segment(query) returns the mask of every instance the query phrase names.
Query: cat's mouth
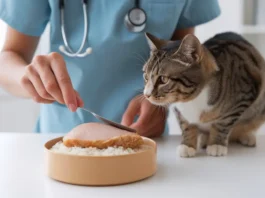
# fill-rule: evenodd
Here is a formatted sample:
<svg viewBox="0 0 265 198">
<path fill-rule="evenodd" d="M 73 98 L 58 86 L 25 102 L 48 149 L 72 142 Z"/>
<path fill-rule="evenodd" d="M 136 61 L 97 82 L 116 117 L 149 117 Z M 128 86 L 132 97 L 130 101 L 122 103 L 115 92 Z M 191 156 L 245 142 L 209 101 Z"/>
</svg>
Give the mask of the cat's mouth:
<svg viewBox="0 0 265 198">
<path fill-rule="evenodd" d="M 170 104 L 170 102 L 169 104 L 166 100 L 166 97 L 160 96 L 162 97 L 158 97 L 150 96 L 151 97 L 146 97 L 147 100 L 153 104 L 157 106 L 166 106 Z"/>
<path fill-rule="evenodd" d="M 178 97 L 174 95 L 175 96 L 161 96 L 157 97 L 153 96 L 147 97 L 145 96 L 146 99 L 151 103 L 157 106 L 168 106 L 174 103 L 179 102 L 184 100 L 180 97 Z"/>
</svg>

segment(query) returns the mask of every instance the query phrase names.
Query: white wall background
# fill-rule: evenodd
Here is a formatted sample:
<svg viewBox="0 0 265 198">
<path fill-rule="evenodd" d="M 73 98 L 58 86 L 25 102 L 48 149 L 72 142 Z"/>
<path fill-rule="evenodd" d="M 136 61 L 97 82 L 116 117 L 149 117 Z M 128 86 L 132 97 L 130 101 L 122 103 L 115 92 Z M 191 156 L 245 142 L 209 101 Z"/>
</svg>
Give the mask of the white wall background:
<svg viewBox="0 0 265 198">
<path fill-rule="evenodd" d="M 11 96 L 5 93 L 0 89 L 0 131 L 8 131 L 28 132 L 32 131 L 39 111 L 38 105 L 33 103 L 32 101 L 20 99 Z M 245 31 L 244 27 L 242 28 L 243 15 L 242 10 L 243 12 L 242 6 L 243 0 L 219 0 L 222 12 L 221 16 L 214 20 L 206 24 L 198 26 L 196 30 L 196 34 L 202 42 L 217 33 L 225 31 L 235 31 L 241 33 Z M 44 53 L 48 50 L 49 46 L 47 46 L 48 40 L 48 28 L 42 39 L 37 53 Z M 178 126 L 173 115 L 170 112 L 169 119 L 169 125 L 170 133 L 179 133 Z M 0 49 L 2 48 L 3 42 L 5 38 L 4 36 L 5 30 L 5 24 L 0 21 Z M 265 53 L 265 48 L 259 40 L 255 40 L 255 38 L 260 37 L 255 34 L 248 37 L 254 37 L 253 42 L 255 45 L 259 45 L 263 50 L 264 55 Z"/>
</svg>

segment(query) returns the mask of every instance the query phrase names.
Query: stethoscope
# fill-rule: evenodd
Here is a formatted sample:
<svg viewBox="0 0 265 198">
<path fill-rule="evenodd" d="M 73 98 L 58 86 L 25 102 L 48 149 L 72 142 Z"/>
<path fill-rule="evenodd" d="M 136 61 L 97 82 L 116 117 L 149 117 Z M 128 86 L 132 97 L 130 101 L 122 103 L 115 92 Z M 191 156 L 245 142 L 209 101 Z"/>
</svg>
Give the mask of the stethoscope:
<svg viewBox="0 0 265 198">
<path fill-rule="evenodd" d="M 61 27 L 61 31 L 64 44 L 59 46 L 59 50 L 66 55 L 70 57 L 84 57 L 92 53 L 92 47 L 88 47 L 84 52 L 84 48 L 88 32 L 88 25 L 87 14 L 88 0 L 82 0 L 82 4 L 84 19 L 84 29 L 83 38 L 81 44 L 79 48 L 76 52 L 69 46 L 66 35 L 65 31 L 64 10 L 64 0 L 59 0 L 60 19 Z M 140 0 L 135 0 L 135 4 L 133 8 L 129 10 L 124 19 L 125 26 L 126 26 L 129 31 L 134 32 L 136 33 L 141 32 L 145 29 L 146 24 L 147 16 L 144 10 L 140 8 L 139 1 Z"/>
<path fill-rule="evenodd" d="M 140 0 L 135 0 L 135 4 L 133 8 L 129 10 L 129 11 L 126 15 L 124 19 L 124 22 L 126 26 L 129 31 L 137 33 L 138 32 L 142 32 L 145 28 L 146 24 L 147 16 L 144 10 L 140 8 L 139 1 Z"/>
</svg>

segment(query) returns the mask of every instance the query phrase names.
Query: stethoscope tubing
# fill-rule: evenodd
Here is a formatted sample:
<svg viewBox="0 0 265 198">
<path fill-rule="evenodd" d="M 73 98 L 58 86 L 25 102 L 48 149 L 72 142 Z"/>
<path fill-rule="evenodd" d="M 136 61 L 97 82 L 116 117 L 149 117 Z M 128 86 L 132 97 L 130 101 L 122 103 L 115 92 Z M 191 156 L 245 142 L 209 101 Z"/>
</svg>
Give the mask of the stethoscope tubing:
<svg viewBox="0 0 265 198">
<path fill-rule="evenodd" d="M 65 31 L 65 23 L 64 10 L 64 6 L 60 6 L 61 16 L 61 31 L 64 43 L 65 46 L 61 46 L 59 47 L 60 51 L 67 55 L 67 56 L 74 57 L 84 57 L 89 54 L 91 53 L 91 48 L 87 48 L 85 52 L 81 53 L 84 48 L 87 37 L 88 32 L 88 28 L 87 11 L 87 1 L 83 0 L 83 6 L 82 4 L 83 9 L 84 23 L 84 31 L 82 40 L 81 44 L 79 48 L 76 52 L 73 51 L 68 42 L 67 37 Z"/>
<path fill-rule="evenodd" d="M 84 49 L 88 33 L 88 21 L 87 17 L 88 17 L 87 11 L 88 5 L 88 0 L 82 0 L 82 4 L 84 20 L 84 29 L 83 36 L 81 44 L 79 48 L 76 52 L 71 48 L 68 42 L 67 37 L 65 30 L 64 0 L 59 0 L 60 19 L 61 27 L 61 31 L 64 44 L 59 46 L 59 50 L 66 55 L 70 57 L 84 57 L 91 53 L 92 49 L 93 48 L 88 48 L 82 53 L 83 49 Z M 135 4 L 134 8 L 130 9 L 129 11 L 124 18 L 125 24 L 128 30 L 132 32 L 141 32 L 145 28 L 146 24 L 147 17 L 145 12 L 142 8 L 141 10 L 139 0 L 135 0 Z M 131 20 L 129 15 L 134 9 L 138 9 L 139 10 L 143 13 L 144 19 L 144 20 L 141 24 L 137 24 L 135 23 Z"/>
</svg>

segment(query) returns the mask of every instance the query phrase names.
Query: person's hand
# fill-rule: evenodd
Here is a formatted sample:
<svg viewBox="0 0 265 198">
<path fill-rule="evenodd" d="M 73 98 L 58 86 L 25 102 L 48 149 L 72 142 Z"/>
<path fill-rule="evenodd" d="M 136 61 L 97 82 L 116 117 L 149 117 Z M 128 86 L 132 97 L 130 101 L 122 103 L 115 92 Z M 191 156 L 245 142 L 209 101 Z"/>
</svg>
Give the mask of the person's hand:
<svg viewBox="0 0 265 198">
<path fill-rule="evenodd" d="M 133 99 L 132 99 L 127 108 L 122 118 L 122 120 L 121 124 L 136 129 L 137 133 L 140 135 L 148 137 L 155 137 L 160 136 L 163 132 L 165 127 L 166 121 L 166 115 L 167 111 L 165 108 L 156 106 L 152 104 L 146 99 L 142 96 L 138 96 Z M 139 116 L 136 122 L 134 124 L 134 119 L 137 115 Z"/>
<path fill-rule="evenodd" d="M 66 105 L 72 111 L 76 111 L 77 108 L 83 106 L 83 102 L 81 98 L 77 92 L 73 88 L 71 80 L 67 71 L 66 65 L 64 60 L 62 56 L 58 53 L 53 52 L 48 55 L 39 55 L 34 57 L 32 63 L 25 67 L 24 74 L 20 81 L 21 86 L 28 92 L 31 98 L 35 101 L 39 103 L 51 103 L 55 101 Z"/>
</svg>

